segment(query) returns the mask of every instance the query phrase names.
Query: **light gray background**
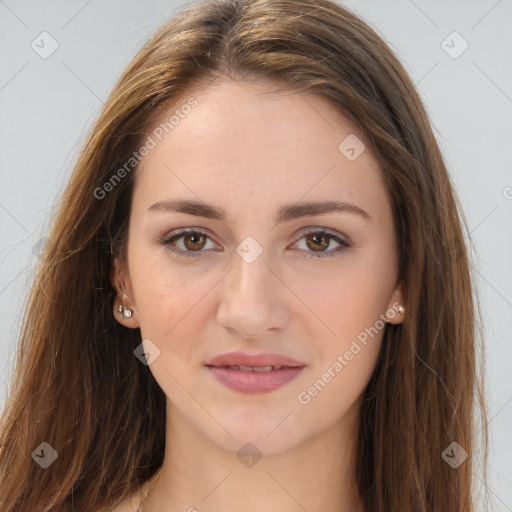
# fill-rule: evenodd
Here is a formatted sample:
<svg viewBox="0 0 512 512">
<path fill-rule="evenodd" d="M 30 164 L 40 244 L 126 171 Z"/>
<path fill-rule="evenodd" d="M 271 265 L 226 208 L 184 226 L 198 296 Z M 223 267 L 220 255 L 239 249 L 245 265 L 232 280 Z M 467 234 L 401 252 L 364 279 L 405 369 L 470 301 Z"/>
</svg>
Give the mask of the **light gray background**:
<svg viewBox="0 0 512 512">
<path fill-rule="evenodd" d="M 494 510 L 512 511 L 512 347 L 509 323 L 512 313 L 512 229 L 512 0 L 429 2 L 425 0 L 379 1 L 344 2 L 373 26 L 397 53 L 413 78 L 425 102 L 463 204 L 476 248 L 476 269 L 486 325 L 487 381 L 491 438 L 490 469 L 490 489 Z M 42 236 L 55 198 L 62 192 L 76 158 L 80 143 L 122 70 L 150 33 L 181 4 L 175 1 L 46 1 L 0 0 L 0 152 L 1 172 L 0 207 L 0 317 L 2 321 L 0 344 L 0 406 L 5 400 L 9 368 L 13 361 L 21 316 L 21 308 L 37 258 L 31 250 Z M 60 45 L 52 55 L 43 60 L 30 45 L 44 31 L 48 32 Z M 455 59 L 445 51 L 458 52 L 464 42 L 451 35 L 456 30 L 469 45 L 468 49 Z"/>
</svg>

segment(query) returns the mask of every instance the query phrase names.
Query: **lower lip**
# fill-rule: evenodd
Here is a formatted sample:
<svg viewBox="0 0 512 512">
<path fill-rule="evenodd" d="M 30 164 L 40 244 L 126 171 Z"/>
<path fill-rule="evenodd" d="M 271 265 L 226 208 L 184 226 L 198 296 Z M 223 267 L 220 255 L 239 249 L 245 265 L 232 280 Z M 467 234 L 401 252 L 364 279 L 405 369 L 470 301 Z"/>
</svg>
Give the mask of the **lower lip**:
<svg viewBox="0 0 512 512">
<path fill-rule="evenodd" d="M 239 370 L 223 367 L 207 366 L 211 373 L 223 384 L 227 387 L 233 390 L 246 393 L 261 393 L 273 391 L 297 377 L 304 367 L 289 367 L 278 370 L 271 370 L 266 372 L 248 371 Z"/>
</svg>

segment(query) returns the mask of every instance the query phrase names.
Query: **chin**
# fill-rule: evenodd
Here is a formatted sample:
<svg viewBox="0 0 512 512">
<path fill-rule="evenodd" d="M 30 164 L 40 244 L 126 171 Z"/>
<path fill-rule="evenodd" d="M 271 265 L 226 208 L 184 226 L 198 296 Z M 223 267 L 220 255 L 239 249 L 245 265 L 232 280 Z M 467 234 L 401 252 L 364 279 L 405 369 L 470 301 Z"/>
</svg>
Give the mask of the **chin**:
<svg viewBox="0 0 512 512">
<path fill-rule="evenodd" d="M 267 437 L 268 432 L 263 433 L 250 427 L 245 429 L 241 428 L 238 432 L 233 432 L 233 437 L 228 436 L 224 436 L 220 439 L 211 439 L 211 441 L 224 450 L 235 453 L 238 458 L 243 458 L 245 455 L 274 456 L 280 455 L 295 448 L 300 443 L 295 439 L 291 439 L 289 435 L 285 435 L 274 433 Z"/>
<path fill-rule="evenodd" d="M 263 411 L 259 408 L 246 414 L 240 410 L 236 417 L 219 415 L 219 422 L 229 433 L 222 428 L 216 429 L 217 435 L 212 436 L 212 432 L 206 433 L 212 442 L 229 451 L 237 452 L 248 443 L 252 443 L 266 456 L 281 454 L 299 445 L 307 436 L 301 434 L 302 429 L 296 424 L 295 413 L 289 414 L 292 409 L 279 408 L 274 411 Z"/>
</svg>

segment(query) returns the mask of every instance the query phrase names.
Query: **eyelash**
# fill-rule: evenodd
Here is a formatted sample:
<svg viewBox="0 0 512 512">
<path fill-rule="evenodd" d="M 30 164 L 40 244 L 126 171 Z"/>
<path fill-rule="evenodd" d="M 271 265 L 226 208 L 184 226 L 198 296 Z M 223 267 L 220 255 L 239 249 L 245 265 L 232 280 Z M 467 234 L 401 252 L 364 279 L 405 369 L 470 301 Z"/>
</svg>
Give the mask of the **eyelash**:
<svg viewBox="0 0 512 512">
<path fill-rule="evenodd" d="M 199 257 L 207 251 L 203 250 L 197 251 L 183 251 L 183 250 L 170 247 L 171 244 L 188 234 L 197 234 L 205 236 L 210 239 L 207 233 L 200 230 L 192 229 L 183 229 L 173 233 L 171 236 L 164 237 L 158 240 L 158 243 L 168 247 L 166 248 L 170 251 L 184 257 Z M 331 257 L 343 252 L 351 246 L 349 242 L 334 234 L 323 229 L 316 230 L 312 229 L 311 230 L 304 232 L 299 239 L 300 240 L 309 235 L 319 235 L 326 236 L 340 244 L 339 248 L 325 252 L 305 251 L 312 253 L 312 256 L 307 256 L 313 259 Z"/>
</svg>

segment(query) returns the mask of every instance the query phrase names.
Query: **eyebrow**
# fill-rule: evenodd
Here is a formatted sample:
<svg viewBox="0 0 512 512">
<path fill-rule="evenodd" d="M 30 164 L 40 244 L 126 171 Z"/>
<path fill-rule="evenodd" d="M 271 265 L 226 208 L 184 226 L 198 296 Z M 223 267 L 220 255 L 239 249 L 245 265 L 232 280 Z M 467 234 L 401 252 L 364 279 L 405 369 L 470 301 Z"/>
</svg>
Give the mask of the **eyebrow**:
<svg viewBox="0 0 512 512">
<path fill-rule="evenodd" d="M 350 213 L 358 215 L 365 219 L 366 221 L 371 222 L 372 218 L 368 213 L 356 205 L 345 201 L 314 201 L 286 204 L 279 208 L 273 220 L 277 223 L 288 222 L 302 217 L 319 215 L 336 212 L 341 213 Z M 200 201 L 180 199 L 158 201 L 148 208 L 146 212 L 183 213 L 221 221 L 225 222 L 227 215 L 227 211 L 220 207 Z"/>
</svg>

